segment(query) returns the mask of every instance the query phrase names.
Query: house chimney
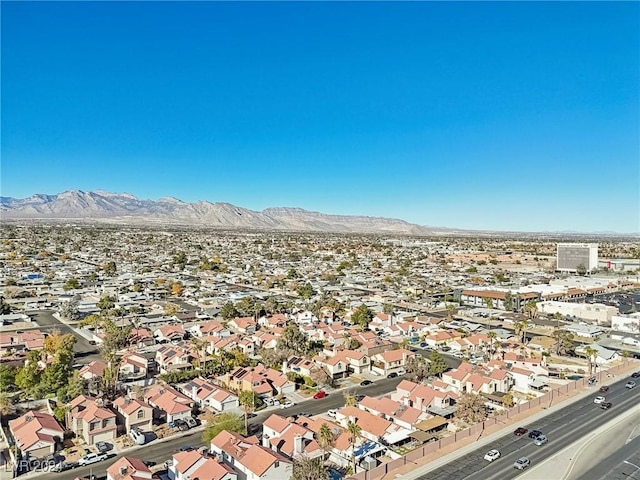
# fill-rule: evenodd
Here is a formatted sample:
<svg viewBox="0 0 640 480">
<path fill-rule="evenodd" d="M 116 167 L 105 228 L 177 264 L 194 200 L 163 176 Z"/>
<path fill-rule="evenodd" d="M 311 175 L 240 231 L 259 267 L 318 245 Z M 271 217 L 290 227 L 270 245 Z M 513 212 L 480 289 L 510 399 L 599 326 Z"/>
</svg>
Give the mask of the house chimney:
<svg viewBox="0 0 640 480">
<path fill-rule="evenodd" d="M 193 387 L 192 385 L 191 393 L 192 399 L 195 401 L 197 401 L 198 397 L 197 398 L 198 387 L 194 385 Z"/>
<path fill-rule="evenodd" d="M 294 457 L 303 453 L 304 445 L 304 438 L 300 435 L 296 435 L 294 438 L 294 452 L 293 450 Z"/>
<path fill-rule="evenodd" d="M 127 466 L 121 466 L 120 469 L 120 475 L 125 476 L 127 474 L 128 468 Z"/>
</svg>

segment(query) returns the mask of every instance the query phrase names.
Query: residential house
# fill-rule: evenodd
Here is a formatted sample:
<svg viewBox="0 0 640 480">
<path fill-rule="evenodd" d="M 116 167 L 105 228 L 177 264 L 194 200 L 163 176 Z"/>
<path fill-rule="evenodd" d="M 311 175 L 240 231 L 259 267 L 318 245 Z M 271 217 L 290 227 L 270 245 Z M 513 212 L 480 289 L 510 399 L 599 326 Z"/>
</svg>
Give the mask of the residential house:
<svg viewBox="0 0 640 480">
<path fill-rule="evenodd" d="M 136 428 L 142 431 L 151 431 L 153 424 L 153 407 L 144 401 L 139 399 L 133 399 L 127 396 L 117 398 L 113 403 L 113 406 L 116 411 L 116 420 L 121 433 L 129 433 L 132 429 Z"/>
<path fill-rule="evenodd" d="M 121 358 L 119 366 L 119 378 L 122 380 L 132 380 L 146 378 L 149 368 L 149 361 L 145 356 L 132 352 L 126 352 Z"/>
<path fill-rule="evenodd" d="M 395 350 L 389 350 L 372 356 L 372 370 L 386 376 L 390 373 L 396 373 L 404 371 L 404 367 L 408 359 L 416 357 L 416 353 L 410 350 L 404 349 L 399 349 Z"/>
<path fill-rule="evenodd" d="M 269 397 L 291 393 L 295 391 L 295 383 L 288 380 L 285 374 L 259 364 L 257 367 L 237 367 L 231 372 L 219 378 L 220 382 L 227 388 L 237 392 L 246 391 L 252 391 L 257 395 L 261 397 Z"/>
<path fill-rule="evenodd" d="M 20 417 L 8 422 L 9 429 L 22 456 L 28 456 L 32 458 L 42 458 L 50 454 L 54 453 L 61 444 L 64 434 L 64 430 L 53 416 L 47 413 L 38 411 L 29 411 Z"/>
<path fill-rule="evenodd" d="M 107 363 L 103 361 L 99 360 L 95 360 L 84 366 L 79 370 L 79 376 L 83 379 L 87 381 L 104 377 L 104 372 L 108 367 Z"/>
<path fill-rule="evenodd" d="M 232 467 L 214 458 L 204 456 L 199 450 L 190 450 L 173 454 L 173 458 L 167 472 L 169 480 L 189 480 L 193 479 L 204 480 L 237 480 L 238 476 Z"/>
<path fill-rule="evenodd" d="M 118 460 L 106 469 L 106 480 L 152 480 L 153 475 L 149 468 L 143 461 L 137 458 L 125 456 Z"/>
<path fill-rule="evenodd" d="M 315 439 L 313 431 L 299 424 L 290 422 L 279 415 L 273 414 L 264 422 L 263 427 L 262 445 L 275 451 L 289 458 L 294 459 L 303 453 L 310 458 L 316 458 L 323 455 L 322 450 Z"/>
<path fill-rule="evenodd" d="M 234 468 L 238 475 L 238 480 L 279 480 L 291 478 L 293 470 L 293 462 L 282 455 L 269 448 L 259 445 L 256 436 L 248 437 L 224 430 L 211 440 L 211 453 L 222 459 L 224 463 Z"/>
<path fill-rule="evenodd" d="M 156 351 L 155 358 L 161 373 L 183 369 L 187 369 L 192 368 L 191 357 L 186 349 L 175 345 L 164 345 Z"/>
<path fill-rule="evenodd" d="M 229 326 L 238 332 L 247 335 L 251 335 L 255 333 L 257 329 L 257 324 L 256 320 L 252 317 L 238 317 L 229 321 Z"/>
<path fill-rule="evenodd" d="M 239 407 L 238 397 L 230 392 L 219 387 L 207 380 L 200 378 L 195 378 L 183 386 L 182 390 L 186 396 L 202 407 L 210 408 L 220 412 L 228 411 Z"/>
<path fill-rule="evenodd" d="M 83 438 L 87 445 L 92 445 L 100 441 L 109 442 L 113 442 L 117 435 L 117 431 L 116 414 L 105 406 L 102 399 L 81 395 L 73 399 L 69 404 L 70 408 L 66 416 L 68 422 L 69 429 L 75 433 L 77 437 Z"/>
<path fill-rule="evenodd" d="M 184 339 L 186 335 L 183 325 L 166 325 L 156 329 L 153 333 L 153 335 L 157 342 L 162 343 L 176 343 Z"/>
<path fill-rule="evenodd" d="M 168 423 L 172 423 L 175 419 L 182 419 L 191 416 L 193 401 L 170 386 L 162 384 L 156 384 L 144 394 L 144 398 L 154 409 L 154 417 L 164 420 Z"/>
</svg>

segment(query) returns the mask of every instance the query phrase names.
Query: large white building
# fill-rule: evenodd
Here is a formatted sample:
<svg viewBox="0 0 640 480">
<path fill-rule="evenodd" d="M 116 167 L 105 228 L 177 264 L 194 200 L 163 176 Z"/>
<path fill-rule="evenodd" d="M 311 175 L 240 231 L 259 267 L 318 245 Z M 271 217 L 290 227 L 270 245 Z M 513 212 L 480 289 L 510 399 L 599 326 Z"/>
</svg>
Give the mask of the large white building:
<svg viewBox="0 0 640 480">
<path fill-rule="evenodd" d="M 559 243 L 557 246 L 557 265 L 556 270 L 566 272 L 577 272 L 579 265 L 585 266 L 587 273 L 598 268 L 598 243 Z"/>
<path fill-rule="evenodd" d="M 597 303 L 593 304 L 585 303 L 586 304 L 568 302 L 554 301 L 542 301 L 537 304 L 538 311 L 548 314 L 552 314 L 559 313 L 564 316 L 572 316 L 581 319 L 594 321 L 602 325 L 607 325 L 611 322 L 613 317 L 619 313 L 617 308 L 615 307 Z"/>
</svg>

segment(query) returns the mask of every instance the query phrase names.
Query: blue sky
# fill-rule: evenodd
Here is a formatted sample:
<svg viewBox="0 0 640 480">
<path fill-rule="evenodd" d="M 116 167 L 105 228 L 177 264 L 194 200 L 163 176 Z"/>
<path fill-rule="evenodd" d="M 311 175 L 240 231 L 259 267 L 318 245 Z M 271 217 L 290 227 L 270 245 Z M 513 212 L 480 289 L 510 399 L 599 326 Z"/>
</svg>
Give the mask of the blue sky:
<svg viewBox="0 0 640 480">
<path fill-rule="evenodd" d="M 75 189 L 129 192 L 145 199 L 171 195 L 186 200 L 224 201 L 257 210 L 272 206 L 293 206 L 330 213 L 399 217 L 418 224 L 483 229 L 535 231 L 559 230 L 640 232 L 640 2 L 552 2 L 548 3 L 500 2 L 321 3 L 141 2 L 2 2 L 2 195 L 18 197 Z"/>
</svg>

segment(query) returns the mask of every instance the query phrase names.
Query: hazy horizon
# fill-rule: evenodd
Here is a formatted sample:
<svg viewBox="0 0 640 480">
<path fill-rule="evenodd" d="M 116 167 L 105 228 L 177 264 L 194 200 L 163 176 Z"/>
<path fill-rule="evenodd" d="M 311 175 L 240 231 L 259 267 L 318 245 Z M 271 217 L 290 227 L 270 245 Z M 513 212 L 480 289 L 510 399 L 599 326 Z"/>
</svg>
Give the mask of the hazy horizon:
<svg viewBox="0 0 640 480">
<path fill-rule="evenodd" d="M 636 2 L 438 2 L 376 3 L 86 2 L 2 2 L 2 195 L 21 199 L 36 193 L 56 194 L 68 190 L 123 192 L 150 199 L 171 196 L 187 201 L 226 202 L 253 210 L 282 206 L 334 214 L 397 218 L 420 225 L 479 230 L 543 232 L 640 232 L 640 5 Z"/>
</svg>

